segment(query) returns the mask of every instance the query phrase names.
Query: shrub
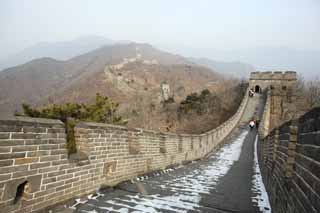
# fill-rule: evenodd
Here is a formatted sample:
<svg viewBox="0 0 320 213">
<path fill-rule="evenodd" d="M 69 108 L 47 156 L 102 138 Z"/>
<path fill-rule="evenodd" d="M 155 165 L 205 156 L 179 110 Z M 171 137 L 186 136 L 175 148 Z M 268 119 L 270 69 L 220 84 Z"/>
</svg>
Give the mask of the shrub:
<svg viewBox="0 0 320 213">
<path fill-rule="evenodd" d="M 214 99 L 215 98 L 208 89 L 204 89 L 200 94 L 196 93 L 192 93 L 186 97 L 186 99 L 181 102 L 179 107 L 178 110 L 178 115 L 191 113 L 196 113 L 199 115 L 201 115 L 207 112 L 208 110 L 208 103 L 210 103 L 210 99 Z"/>
<path fill-rule="evenodd" d="M 74 128 L 77 122 L 82 121 L 98 122 L 123 125 L 127 123 L 122 118 L 122 117 L 117 115 L 118 104 L 111 101 L 108 97 L 102 96 L 97 93 L 95 103 L 89 105 L 73 103 L 57 104 L 50 105 L 44 108 L 39 109 L 33 108 L 27 104 L 22 104 L 23 111 L 23 115 L 31 117 L 58 119 L 65 123 L 66 127 L 67 142 L 67 146 L 69 154 L 76 153 L 76 145 L 74 135 Z"/>
</svg>

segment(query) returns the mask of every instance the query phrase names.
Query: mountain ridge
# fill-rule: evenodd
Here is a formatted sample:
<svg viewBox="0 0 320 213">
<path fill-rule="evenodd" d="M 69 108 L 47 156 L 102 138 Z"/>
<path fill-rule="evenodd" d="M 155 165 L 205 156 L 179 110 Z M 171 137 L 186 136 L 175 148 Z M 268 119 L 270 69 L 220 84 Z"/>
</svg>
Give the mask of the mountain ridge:
<svg viewBox="0 0 320 213">
<path fill-rule="evenodd" d="M 60 102 L 70 101 L 83 102 L 88 102 L 98 92 L 110 96 L 115 99 L 121 101 L 127 100 L 130 96 L 136 92 L 144 92 L 145 88 L 156 91 L 157 95 L 159 93 L 160 83 L 165 80 L 176 79 L 176 82 L 170 81 L 178 86 L 173 86 L 173 90 L 179 90 L 181 94 L 178 96 L 184 96 L 188 93 L 201 88 L 209 81 L 214 81 L 219 78 L 219 75 L 209 69 L 194 64 L 181 56 L 158 50 L 148 44 L 134 43 L 128 44 L 117 44 L 109 46 L 107 45 L 81 55 L 72 58 L 68 60 L 58 60 L 47 57 L 36 59 L 19 66 L 9 68 L 0 73 L 0 116 L 7 114 L 12 114 L 14 110 L 19 110 L 23 102 L 39 105 L 47 104 L 54 100 Z M 124 90 L 119 85 L 129 84 L 133 80 L 133 92 Z M 114 69 L 118 67 L 123 67 L 120 69 Z M 128 84 L 128 79 L 131 79 Z"/>
<path fill-rule="evenodd" d="M 91 51 L 104 45 L 111 45 L 117 42 L 104 37 L 98 36 L 83 36 L 70 41 L 52 42 L 41 42 L 26 48 L 19 52 L 1 60 L 0 61 L 0 70 L 2 70 L 14 66 L 20 65 L 28 62 L 34 59 L 45 57 L 49 57 L 53 58 L 57 60 L 67 60 L 83 53 Z"/>
</svg>

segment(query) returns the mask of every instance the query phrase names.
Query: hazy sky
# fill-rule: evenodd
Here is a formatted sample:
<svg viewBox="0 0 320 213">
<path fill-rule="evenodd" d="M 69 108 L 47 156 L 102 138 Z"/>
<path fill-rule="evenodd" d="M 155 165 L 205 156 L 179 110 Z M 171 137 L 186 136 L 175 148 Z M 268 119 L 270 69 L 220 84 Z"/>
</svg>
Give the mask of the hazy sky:
<svg viewBox="0 0 320 213">
<path fill-rule="evenodd" d="M 13 53 L 18 50 L 42 41 L 64 41 L 87 35 L 98 35 L 117 40 L 130 40 L 140 42 L 148 42 L 152 44 L 183 46 L 193 48 L 210 48 L 228 50 L 269 46 L 276 47 L 286 47 L 307 50 L 320 50 L 320 0 L 314 0 L 196 0 L 109 0 L 50 0 L 0 0 L 0 57 Z"/>
</svg>

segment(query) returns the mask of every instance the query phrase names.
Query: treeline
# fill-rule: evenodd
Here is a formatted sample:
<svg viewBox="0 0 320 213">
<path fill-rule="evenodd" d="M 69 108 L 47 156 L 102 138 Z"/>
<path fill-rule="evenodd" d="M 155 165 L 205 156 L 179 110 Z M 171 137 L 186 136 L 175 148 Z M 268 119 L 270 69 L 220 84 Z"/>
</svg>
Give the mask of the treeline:
<svg viewBox="0 0 320 213">
<path fill-rule="evenodd" d="M 55 119 L 58 119 L 66 123 L 68 140 L 71 152 L 75 151 L 72 135 L 73 128 L 77 122 L 82 121 L 99 122 L 112 124 L 125 125 L 129 122 L 128 126 L 141 128 L 180 133 L 190 133 L 197 134 L 202 133 L 216 127 L 225 121 L 234 114 L 237 110 L 245 93 L 248 84 L 244 82 L 228 82 L 223 89 L 212 91 L 205 89 L 198 93 L 191 93 L 183 100 L 179 102 L 175 101 L 174 98 L 160 104 L 154 101 L 151 97 L 143 95 L 133 97 L 134 101 L 129 106 L 126 110 L 119 111 L 119 104 L 114 102 L 107 97 L 96 94 L 95 102 L 90 104 L 67 103 L 61 104 L 52 104 L 45 107 L 38 108 L 34 108 L 27 104 L 23 104 L 23 113 L 18 115 Z"/>
<path fill-rule="evenodd" d="M 207 89 L 203 90 L 199 93 L 193 93 L 187 96 L 186 99 L 180 102 L 177 109 L 177 121 L 178 125 L 177 128 L 177 132 L 192 133 L 197 134 L 205 132 L 210 130 L 216 127 L 225 121 L 234 114 L 237 110 L 245 94 L 248 84 L 244 82 L 240 82 L 240 83 L 223 91 L 219 92 L 211 92 Z"/>
</svg>

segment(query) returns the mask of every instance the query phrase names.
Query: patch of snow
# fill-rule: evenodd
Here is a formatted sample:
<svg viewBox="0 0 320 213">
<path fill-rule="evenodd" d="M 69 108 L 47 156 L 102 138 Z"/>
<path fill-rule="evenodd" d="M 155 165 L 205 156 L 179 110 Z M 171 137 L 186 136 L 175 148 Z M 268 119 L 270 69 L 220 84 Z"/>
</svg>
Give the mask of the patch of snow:
<svg viewBox="0 0 320 213">
<path fill-rule="evenodd" d="M 83 200 L 83 201 L 79 198 L 74 200 L 77 202 L 73 205 L 68 208 L 72 209 L 76 209 L 76 206 L 80 204 L 84 204 L 88 202 L 88 200 Z"/>
<path fill-rule="evenodd" d="M 254 166 L 253 164 L 254 169 L 254 173 L 252 182 L 253 184 L 252 191 L 257 195 L 253 197 L 252 198 L 252 202 L 257 204 L 257 207 L 258 205 L 260 211 L 264 213 L 271 213 L 271 207 L 269 202 L 269 198 L 267 193 L 263 182 L 262 179 L 260 168 L 258 160 L 257 149 L 258 137 L 257 135 L 254 144 Z"/>
<path fill-rule="evenodd" d="M 89 211 L 83 210 L 80 212 L 91 213 L 99 213 L 95 210 L 91 210 Z"/>
<path fill-rule="evenodd" d="M 220 178 L 227 174 L 233 164 L 239 160 L 243 143 L 249 131 L 245 130 L 240 134 L 238 138 L 231 143 L 225 145 L 216 153 L 208 158 L 214 159 L 208 162 L 208 165 L 192 171 L 191 173 L 182 177 L 178 177 L 168 180 L 161 181 L 162 184 L 157 186 L 160 188 L 166 189 L 174 194 L 167 196 L 162 196 L 158 194 L 150 195 L 144 195 L 140 194 L 134 195 L 126 195 L 120 198 L 115 198 L 104 202 L 105 204 L 113 206 L 113 205 L 123 207 L 117 211 L 111 207 L 95 206 L 101 210 L 124 212 L 123 213 L 130 211 L 135 212 L 146 212 L 150 213 L 155 212 L 159 212 L 159 210 L 164 210 L 178 212 L 185 212 L 188 210 L 199 211 L 199 203 L 201 199 L 201 195 L 205 194 L 209 195 L 211 190 L 215 188 Z M 162 174 L 173 170 L 170 169 L 161 171 Z M 155 176 L 159 176 L 160 174 L 156 172 Z"/>
</svg>

